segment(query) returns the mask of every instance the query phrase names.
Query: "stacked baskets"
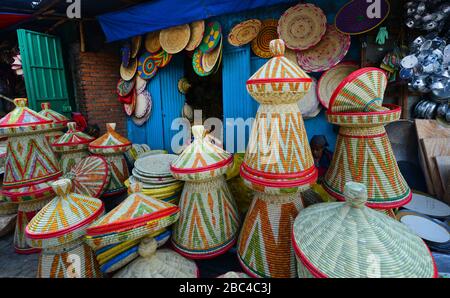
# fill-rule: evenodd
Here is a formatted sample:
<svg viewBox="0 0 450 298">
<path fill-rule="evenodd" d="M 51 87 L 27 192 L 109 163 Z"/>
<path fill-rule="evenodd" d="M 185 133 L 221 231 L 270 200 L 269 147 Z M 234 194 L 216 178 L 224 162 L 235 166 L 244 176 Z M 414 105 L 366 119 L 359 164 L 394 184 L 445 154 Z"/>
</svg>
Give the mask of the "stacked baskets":
<svg viewBox="0 0 450 298">
<path fill-rule="evenodd" d="M 129 172 L 124 153 L 131 148 L 131 142 L 127 139 L 118 134 L 115 130 L 116 123 L 106 123 L 107 131 L 106 133 L 94 141 L 89 144 L 89 151 L 94 154 L 98 154 L 104 156 L 108 163 L 110 174 L 110 181 L 108 187 L 103 193 L 103 197 L 108 197 L 124 193 L 126 191 L 126 187 L 124 184 L 125 180 L 129 178 Z"/>
<path fill-rule="evenodd" d="M 224 175 L 233 160 L 233 156 L 229 153 L 209 142 L 205 136 L 205 130 L 203 126 L 197 125 L 192 127 L 194 140 L 171 165 L 172 174 L 177 179 L 186 181 L 181 196 L 179 205 L 181 210 L 180 219 L 174 226 L 172 242 L 179 253 L 193 259 L 200 259 L 211 258 L 224 253 L 234 245 L 240 222 L 237 206 L 226 183 Z"/>
<path fill-rule="evenodd" d="M 317 180 L 317 174 L 301 114 L 297 102 L 306 95 L 313 82 L 302 69 L 283 56 L 285 48 L 282 39 L 271 40 L 270 48 L 274 57 L 259 69 L 247 82 L 247 92 L 261 104 L 257 113 L 248 146 L 241 169 L 241 175 L 247 185 L 255 191 L 255 195 L 246 217 L 238 242 L 238 253 L 241 264 L 249 275 L 261 277 L 293 277 L 297 274 L 294 253 L 290 243 L 292 224 L 299 211 L 303 207 L 299 192 Z"/>
<path fill-rule="evenodd" d="M 327 118 L 330 123 L 341 126 L 337 139 L 335 152 L 330 166 L 324 180 L 324 187 L 327 192 L 336 199 L 343 200 L 344 187 L 346 182 L 353 181 L 365 184 L 368 192 L 368 199 L 367 206 L 378 209 L 389 209 L 399 207 L 407 203 L 411 198 L 411 191 L 399 170 L 384 125 L 399 119 L 401 112 L 401 107 L 390 104 L 382 105 L 385 90 L 387 83 L 387 78 L 382 70 L 375 68 L 363 68 L 352 73 L 342 81 L 334 92 L 330 100 L 330 106 L 327 112 Z"/>
<path fill-rule="evenodd" d="M 92 224 L 87 230 L 86 243 L 97 251 L 97 257 L 101 262 L 103 272 L 112 272 L 124 266 L 133 259 L 137 257 L 136 247 L 139 243 L 139 239 L 150 235 L 156 238 L 160 246 L 168 240 L 170 233 L 162 231 L 177 221 L 179 214 L 179 208 L 175 205 L 158 200 L 148 196 L 142 193 L 142 183 L 135 183 L 130 186 L 131 195 L 115 208 Z"/>
<path fill-rule="evenodd" d="M 69 120 L 67 117 L 51 109 L 51 105 L 49 102 L 45 102 L 41 104 L 41 110 L 39 113 L 40 115 L 45 117 L 48 118 L 53 121 L 54 127 L 52 130 L 46 132 L 46 136 L 49 143 L 50 144 L 52 144 L 64 133 L 62 132 Z"/>
<path fill-rule="evenodd" d="M 292 241 L 295 249 L 298 262 L 298 277 L 363 278 L 371 277 L 386 278 L 400 277 L 405 278 L 417 277 L 422 278 L 437 277 L 437 271 L 432 257 L 425 243 L 404 225 L 380 212 L 370 209 L 365 206 L 367 199 L 367 190 L 364 184 L 349 182 L 345 185 L 344 193 L 347 201 L 334 203 L 322 203 L 311 206 L 302 211 L 296 219 L 293 228 Z"/>
<path fill-rule="evenodd" d="M 60 153 L 60 162 L 61 170 L 65 173 L 69 172 L 72 167 L 82 159 L 89 155 L 88 146 L 89 143 L 94 140 L 94 138 L 77 130 L 75 122 L 70 122 L 66 125 L 68 129 L 66 133 L 59 137 L 56 142 L 52 143 L 53 151 Z"/>
<path fill-rule="evenodd" d="M 100 277 L 101 275 L 92 251 L 83 241 L 87 226 L 104 213 L 104 207 L 102 201 L 98 199 L 89 197 L 71 192 L 72 185 L 70 179 L 61 179 L 50 184 L 57 196 L 39 211 L 27 226 L 26 231 L 27 240 L 31 247 L 42 248 L 42 253 L 40 257 L 37 276 L 45 278 L 68 277 Z"/>
<path fill-rule="evenodd" d="M 57 160 L 44 134 L 55 128 L 52 120 L 40 115 L 34 111 L 26 107 L 27 102 L 27 98 L 18 98 L 14 100 L 16 108 L 0 120 L 0 134 L 3 136 L 8 136 L 8 144 L 2 193 L 6 200 L 19 204 L 16 228 L 14 242 L 16 253 L 31 253 L 39 251 L 29 247 L 26 242 L 24 231 L 26 226 L 31 219 L 48 201 L 54 194 L 52 189 L 48 186 L 47 182 L 58 179 L 62 174 Z"/>
<path fill-rule="evenodd" d="M 153 197 L 169 203 L 178 204 L 181 190 L 183 186 L 183 182 L 175 179 L 170 171 L 170 165 L 178 156 L 171 154 L 150 154 L 137 159 L 134 164 L 132 174 L 126 184 L 127 185 L 137 182 L 141 182 L 143 186 L 142 192 Z"/>
</svg>

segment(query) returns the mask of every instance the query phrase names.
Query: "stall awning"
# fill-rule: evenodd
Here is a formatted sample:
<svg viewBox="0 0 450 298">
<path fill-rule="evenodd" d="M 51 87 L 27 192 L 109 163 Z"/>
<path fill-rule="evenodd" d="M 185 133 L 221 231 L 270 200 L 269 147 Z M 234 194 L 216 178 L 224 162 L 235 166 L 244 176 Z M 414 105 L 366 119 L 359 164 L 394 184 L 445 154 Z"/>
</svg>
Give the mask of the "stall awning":
<svg viewBox="0 0 450 298">
<path fill-rule="evenodd" d="M 122 11 L 104 14 L 97 17 L 106 36 L 108 42 L 124 39 L 141 34 L 192 22 L 198 20 L 206 19 L 211 17 L 248 10 L 260 7 L 270 6 L 280 3 L 292 2 L 292 0 L 156 0 L 143 4 L 137 5 Z"/>
<path fill-rule="evenodd" d="M 6 28 L 17 23 L 18 23 L 31 17 L 31 15 L 27 14 L 10 13 L 4 12 L 0 12 L 0 29 Z"/>
</svg>

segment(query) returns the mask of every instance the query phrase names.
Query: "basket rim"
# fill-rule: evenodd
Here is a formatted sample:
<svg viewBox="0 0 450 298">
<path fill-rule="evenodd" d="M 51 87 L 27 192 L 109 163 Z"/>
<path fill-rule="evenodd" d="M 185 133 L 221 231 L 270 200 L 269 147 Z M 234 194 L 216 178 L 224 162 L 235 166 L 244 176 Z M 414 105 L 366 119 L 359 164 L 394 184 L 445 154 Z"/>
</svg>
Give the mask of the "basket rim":
<svg viewBox="0 0 450 298">
<path fill-rule="evenodd" d="M 383 104 L 382 106 L 390 109 L 386 111 L 361 112 L 332 112 L 328 109 L 326 112 L 326 115 L 333 116 L 366 116 L 383 115 L 387 115 L 394 114 L 400 112 L 401 112 L 401 106 L 394 104 Z"/>
<path fill-rule="evenodd" d="M 232 162 L 233 160 L 233 155 L 230 155 L 228 158 L 216 163 L 212 164 L 211 165 L 197 168 L 179 168 L 175 167 L 172 165 L 170 165 L 170 169 L 173 173 L 182 174 L 191 174 L 209 171 L 218 169 L 226 166 Z"/>
</svg>

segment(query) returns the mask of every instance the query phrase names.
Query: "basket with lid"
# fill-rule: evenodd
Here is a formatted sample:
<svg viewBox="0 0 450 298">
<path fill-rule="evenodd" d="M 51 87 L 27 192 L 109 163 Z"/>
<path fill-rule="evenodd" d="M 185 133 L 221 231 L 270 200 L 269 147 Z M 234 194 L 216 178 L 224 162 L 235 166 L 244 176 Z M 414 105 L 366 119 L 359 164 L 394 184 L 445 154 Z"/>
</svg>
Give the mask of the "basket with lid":
<svg viewBox="0 0 450 298">
<path fill-rule="evenodd" d="M 47 139 L 50 144 L 53 144 L 63 133 L 62 131 L 70 120 L 65 116 L 51 109 L 51 105 L 50 102 L 45 102 L 41 103 L 41 110 L 39 114 L 53 121 L 53 130 L 47 132 L 46 135 Z"/>
</svg>

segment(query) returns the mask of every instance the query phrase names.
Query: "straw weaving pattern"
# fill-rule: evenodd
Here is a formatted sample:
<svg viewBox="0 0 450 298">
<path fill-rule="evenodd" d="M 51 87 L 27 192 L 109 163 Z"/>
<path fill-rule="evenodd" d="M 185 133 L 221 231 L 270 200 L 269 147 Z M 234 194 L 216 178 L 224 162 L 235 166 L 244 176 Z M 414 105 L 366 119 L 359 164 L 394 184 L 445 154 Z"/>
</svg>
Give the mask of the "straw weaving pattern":
<svg viewBox="0 0 450 298">
<path fill-rule="evenodd" d="M 54 125 L 54 129 L 59 130 L 63 129 L 69 120 L 67 117 L 51 109 L 51 105 L 49 102 L 45 102 L 41 104 L 42 111 L 38 112 L 38 114 L 47 118 L 53 121 Z"/>
<path fill-rule="evenodd" d="M 98 198 L 109 183 L 110 175 L 108 164 L 106 160 L 102 157 L 98 156 L 90 156 L 82 159 L 73 166 L 69 173 L 64 176 L 72 180 L 73 188 L 73 192 L 93 197 Z"/>
<path fill-rule="evenodd" d="M 400 119 L 401 113 L 401 108 L 398 106 L 385 104 L 387 105 L 382 105 L 390 110 L 385 112 L 379 113 L 370 113 L 372 112 L 355 114 L 351 113 L 343 113 L 335 114 L 327 112 L 327 120 L 331 123 L 336 124 L 341 126 L 354 127 L 367 127 L 383 125 Z"/>
<path fill-rule="evenodd" d="M 60 161 L 60 167 L 64 174 L 68 173 L 71 169 L 85 157 L 86 157 L 90 154 L 89 153 L 86 148 L 82 151 L 74 152 L 61 153 Z"/>
<path fill-rule="evenodd" d="M 197 183 L 195 182 L 186 182 L 180 200 L 180 218 L 178 222 L 174 224 L 172 241 L 177 251 L 190 258 L 209 258 L 226 252 L 234 242 L 236 238 L 240 222 L 236 203 L 226 183 L 224 176 L 220 176 L 209 181 Z"/>
<path fill-rule="evenodd" d="M 105 155 L 105 158 L 107 161 L 110 174 L 110 181 L 105 191 L 105 195 L 109 195 L 115 193 L 121 192 L 126 190 L 124 183 L 129 177 L 129 172 L 128 167 L 126 163 L 126 160 L 122 153 L 115 155 Z"/>
<path fill-rule="evenodd" d="M 253 200 L 245 219 L 239 238 L 237 247 L 239 259 L 243 267 L 251 276 L 262 277 L 270 277 L 287 278 L 296 277 L 296 263 L 295 254 L 291 244 L 291 238 L 292 224 L 301 209 L 303 209 L 303 205 L 299 194 L 284 195 L 276 196 L 256 192 Z"/>
</svg>

